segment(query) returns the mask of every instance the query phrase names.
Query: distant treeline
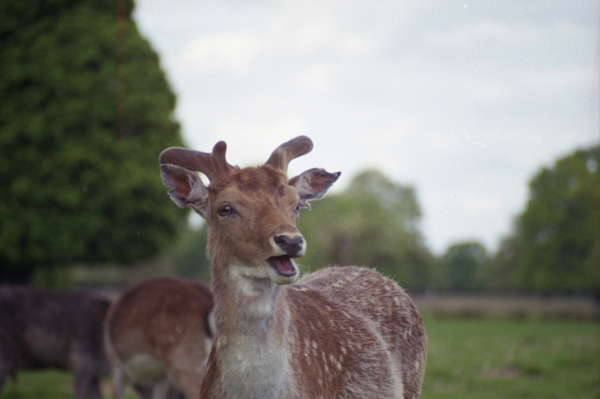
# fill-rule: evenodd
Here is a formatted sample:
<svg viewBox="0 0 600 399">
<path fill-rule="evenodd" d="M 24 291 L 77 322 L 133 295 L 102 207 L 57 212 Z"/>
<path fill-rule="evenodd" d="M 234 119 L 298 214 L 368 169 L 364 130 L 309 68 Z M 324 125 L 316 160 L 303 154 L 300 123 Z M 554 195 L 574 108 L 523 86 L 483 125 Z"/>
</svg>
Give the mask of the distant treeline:
<svg viewBox="0 0 600 399">
<path fill-rule="evenodd" d="M 439 257 L 434 256 L 425 245 L 420 226 L 421 212 L 414 188 L 394 182 L 377 170 L 367 170 L 355 176 L 345 191 L 325 197 L 309 211 L 302 211 L 299 226 L 308 243 L 307 255 L 297 261 L 308 271 L 329 265 L 363 265 L 370 266 L 395 279 L 405 288 L 412 291 L 479 292 L 490 291 L 552 293 L 600 293 L 600 147 L 595 147 L 577 151 L 557 161 L 553 166 L 541 169 L 530 181 L 529 199 L 522 214 L 515 218 L 512 234 L 501 240 L 497 252 L 491 253 L 479 242 L 460 242 L 452 245 Z M 191 230 L 184 235 L 176 254 L 180 274 L 210 276 L 204 250 L 206 231 L 202 228 L 196 231 Z"/>
</svg>

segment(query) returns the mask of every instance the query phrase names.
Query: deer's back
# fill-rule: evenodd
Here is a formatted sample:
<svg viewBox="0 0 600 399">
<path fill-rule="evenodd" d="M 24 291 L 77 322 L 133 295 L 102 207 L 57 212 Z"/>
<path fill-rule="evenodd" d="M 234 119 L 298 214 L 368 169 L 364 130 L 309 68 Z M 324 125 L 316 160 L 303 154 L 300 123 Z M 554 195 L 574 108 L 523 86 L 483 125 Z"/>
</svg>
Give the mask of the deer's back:
<svg viewBox="0 0 600 399">
<path fill-rule="evenodd" d="M 297 311 L 292 313 L 291 327 L 298 338 L 294 356 L 297 372 L 306 374 L 306 380 L 313 383 L 299 390 L 319 389 L 315 395 L 324 388 L 335 397 L 357 398 L 361 397 L 384 398 L 401 397 L 402 391 L 404 398 L 418 397 L 424 371 L 426 347 L 426 337 L 420 316 L 407 294 L 394 282 L 373 270 L 354 267 L 333 267 L 318 271 L 304 278 L 286 292 Z"/>
<path fill-rule="evenodd" d="M 126 368 L 131 375 L 142 380 L 161 377 L 165 372 L 164 362 L 170 364 L 203 357 L 206 345 L 205 340 L 212 335 L 208 325 L 208 313 L 212 306 L 212 297 L 206 284 L 199 282 L 191 282 L 173 278 L 163 277 L 145 281 L 130 289 L 110 308 L 105 325 L 105 338 L 107 350 L 112 362 Z"/>
</svg>

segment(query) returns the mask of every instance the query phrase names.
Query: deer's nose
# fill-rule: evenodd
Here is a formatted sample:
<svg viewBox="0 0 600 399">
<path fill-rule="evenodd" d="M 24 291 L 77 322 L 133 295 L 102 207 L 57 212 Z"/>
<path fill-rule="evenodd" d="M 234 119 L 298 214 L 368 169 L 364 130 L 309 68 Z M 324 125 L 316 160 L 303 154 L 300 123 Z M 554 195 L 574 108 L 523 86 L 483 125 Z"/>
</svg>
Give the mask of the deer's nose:
<svg viewBox="0 0 600 399">
<path fill-rule="evenodd" d="M 274 240 L 278 247 L 285 251 L 287 255 L 293 256 L 298 255 L 301 253 L 304 247 L 304 241 L 302 235 L 297 235 L 291 236 L 286 234 L 274 236 Z"/>
</svg>

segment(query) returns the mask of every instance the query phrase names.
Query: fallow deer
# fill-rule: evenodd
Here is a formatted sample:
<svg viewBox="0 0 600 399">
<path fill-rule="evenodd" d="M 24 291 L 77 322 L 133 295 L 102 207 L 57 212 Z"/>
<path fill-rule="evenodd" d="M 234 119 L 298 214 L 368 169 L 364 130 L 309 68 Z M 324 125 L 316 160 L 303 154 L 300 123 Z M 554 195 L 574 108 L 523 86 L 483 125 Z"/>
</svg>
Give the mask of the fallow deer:
<svg viewBox="0 0 600 399">
<path fill-rule="evenodd" d="M 191 281 L 168 277 L 161 277 L 144 281 L 128 289 L 110 308 L 106 317 L 104 328 L 104 344 L 113 372 L 113 389 L 115 399 L 121 399 L 128 384 L 142 386 L 152 386 L 152 399 L 163 399 L 167 397 L 171 384 L 189 399 L 196 399 L 204 372 L 212 342 L 213 333 L 208 319 L 213 306 L 212 294 L 208 285 L 201 281 Z"/>
<path fill-rule="evenodd" d="M 304 277 L 296 283 L 299 271 L 294 259 L 304 255 L 307 244 L 297 228 L 299 208 L 309 208 L 308 201 L 321 198 L 341 174 L 312 168 L 288 181 L 287 168 L 290 161 L 312 150 L 312 140 L 301 136 L 279 146 L 264 165 L 241 169 L 226 162 L 226 143 L 216 143 L 211 154 L 180 148 L 167 148 L 159 157 L 164 185 L 171 188 L 168 195 L 180 207 L 189 206 L 205 219 L 208 227 L 208 255 L 211 261 L 212 287 L 215 302 L 214 317 L 218 333 L 213 345 L 200 392 L 201 399 L 258 398 L 262 399 L 353 398 L 360 399 L 419 398 L 426 359 L 426 336 L 420 315 L 406 293 L 394 282 L 371 269 L 348 266 L 326 268 Z M 207 187 L 195 172 L 202 172 L 211 181 Z"/>
</svg>

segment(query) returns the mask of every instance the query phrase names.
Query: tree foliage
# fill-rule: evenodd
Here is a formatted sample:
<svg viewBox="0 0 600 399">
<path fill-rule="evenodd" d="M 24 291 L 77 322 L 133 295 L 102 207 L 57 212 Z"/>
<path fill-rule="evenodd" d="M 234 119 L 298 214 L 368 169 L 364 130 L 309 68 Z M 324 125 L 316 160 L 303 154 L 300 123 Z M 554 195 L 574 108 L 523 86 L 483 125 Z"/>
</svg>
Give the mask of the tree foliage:
<svg viewBox="0 0 600 399">
<path fill-rule="evenodd" d="M 465 242 L 451 245 L 443 256 L 438 260 L 439 276 L 441 279 L 439 288 L 457 292 L 463 292 L 474 291 L 482 287 L 481 274 L 485 266 L 487 259 L 487 255 L 485 247 L 481 244 L 477 242 Z"/>
<path fill-rule="evenodd" d="M 429 284 L 431 256 L 424 245 L 419 227 L 421 212 L 413 188 L 394 183 L 377 170 L 367 170 L 354 177 L 349 186 L 343 193 L 329 195 L 314 205 L 310 212 L 302 212 L 299 227 L 308 242 L 307 253 L 300 263 L 308 266 L 311 270 L 328 265 L 361 265 L 373 267 L 398 281 L 405 287 L 411 289 L 423 289 Z"/>
<path fill-rule="evenodd" d="M 174 252 L 174 259 L 177 275 L 188 278 L 196 278 L 208 281 L 211 279 L 211 270 L 210 263 L 207 256 L 207 226 L 204 222 L 201 227 L 197 229 L 189 227 L 184 231 L 179 240 Z"/>
<path fill-rule="evenodd" d="M 157 156 L 164 147 L 181 144 L 178 124 L 172 120 L 175 98 L 159 65 L 158 57 L 146 40 L 141 37 L 131 17 L 133 2 L 126 0 L 55 0 L 33 3 L 16 0 L 4 0 L 0 5 L 0 176 L 0 278 L 26 277 L 34 267 L 81 262 L 129 262 L 154 255 L 174 238 L 177 227 L 184 222 L 184 215 L 173 207 L 164 191 L 157 168 Z"/>
<path fill-rule="evenodd" d="M 517 288 L 515 285 L 514 276 L 517 269 L 520 254 L 519 241 L 516 234 L 511 234 L 501 239 L 497 251 L 487 260 L 481 272 L 481 282 L 484 289 L 494 291 L 513 291 Z"/>
<path fill-rule="evenodd" d="M 530 182 L 530 197 L 525 210 L 519 219 L 518 234 L 520 253 L 518 269 L 515 275 L 516 283 L 523 288 L 550 292 L 563 291 L 600 291 L 600 145 L 586 150 L 579 150 L 570 155 L 558 160 L 551 168 L 543 168 Z"/>
</svg>

